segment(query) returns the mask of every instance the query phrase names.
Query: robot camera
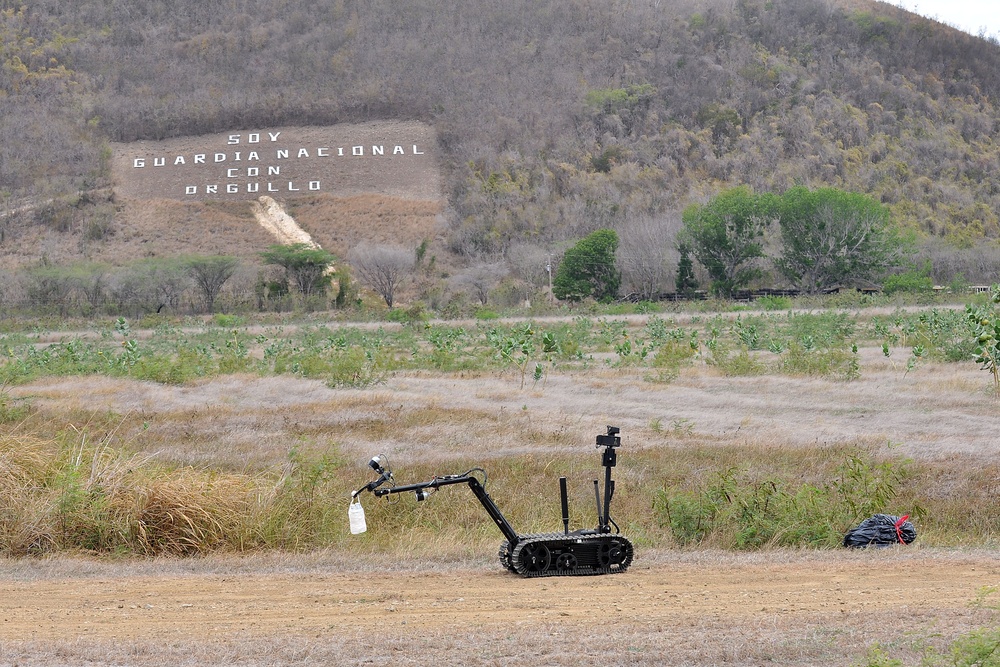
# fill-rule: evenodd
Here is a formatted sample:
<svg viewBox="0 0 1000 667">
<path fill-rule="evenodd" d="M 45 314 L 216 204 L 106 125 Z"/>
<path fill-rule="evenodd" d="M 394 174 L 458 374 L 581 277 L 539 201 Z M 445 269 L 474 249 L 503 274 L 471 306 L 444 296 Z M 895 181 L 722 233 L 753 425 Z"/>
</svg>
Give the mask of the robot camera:
<svg viewBox="0 0 1000 667">
<path fill-rule="evenodd" d="M 607 426 L 607 435 L 598 435 L 596 443 L 597 447 L 619 447 L 621 444 L 620 432 L 620 428 L 615 426 Z"/>
<path fill-rule="evenodd" d="M 368 465 L 377 473 L 382 475 L 385 471 L 384 463 L 388 462 L 384 454 L 379 454 L 371 459 Z"/>
</svg>

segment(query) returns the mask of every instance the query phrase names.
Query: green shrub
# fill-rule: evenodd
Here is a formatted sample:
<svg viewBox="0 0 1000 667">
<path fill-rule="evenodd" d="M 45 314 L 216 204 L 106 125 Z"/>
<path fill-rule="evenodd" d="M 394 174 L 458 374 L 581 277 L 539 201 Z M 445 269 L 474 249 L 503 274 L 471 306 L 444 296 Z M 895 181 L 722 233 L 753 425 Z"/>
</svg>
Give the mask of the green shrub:
<svg viewBox="0 0 1000 667">
<path fill-rule="evenodd" d="M 943 656 L 936 664 L 976 667 L 1000 667 L 1000 628 L 982 628 L 961 636 L 952 643 L 951 647 L 950 656 Z"/>
<path fill-rule="evenodd" d="M 217 313 L 212 318 L 215 326 L 226 329 L 232 329 L 244 326 L 245 322 L 244 318 L 234 315 Z"/>
<path fill-rule="evenodd" d="M 195 349 L 179 349 L 176 355 L 153 355 L 140 358 L 131 369 L 129 375 L 136 379 L 174 385 L 178 385 L 215 372 L 216 366 L 212 359 Z"/>
<path fill-rule="evenodd" d="M 754 303 L 760 309 L 767 311 L 789 310 L 793 307 L 793 303 L 792 299 L 788 297 L 767 295 L 756 299 Z"/>
<path fill-rule="evenodd" d="M 499 319 L 500 315 L 494 310 L 487 308 L 477 308 L 474 314 L 475 318 L 479 320 L 494 320 Z"/>
<path fill-rule="evenodd" d="M 832 377 L 845 380 L 857 379 L 860 371 L 856 347 L 852 347 L 851 351 L 836 349 L 817 349 L 807 342 L 793 341 L 788 347 L 781 359 L 780 367 L 782 372 L 790 375 L 824 377 Z"/>
<path fill-rule="evenodd" d="M 698 544 L 705 540 L 715 528 L 716 515 L 719 510 L 718 503 L 714 501 L 705 493 L 678 490 L 670 492 L 662 491 L 655 501 L 654 506 L 661 516 L 660 527 L 667 527 L 675 542 L 683 546 Z"/>
<path fill-rule="evenodd" d="M 678 486 L 661 488 L 655 496 L 653 507 L 661 527 L 667 527 L 674 541 L 681 545 L 708 543 L 724 548 L 743 550 L 774 546 L 797 547 L 834 547 L 839 545 L 847 528 L 871 514 L 884 511 L 896 498 L 900 484 L 908 473 L 908 460 L 878 461 L 868 454 L 856 452 L 848 455 L 840 465 L 828 472 L 825 480 L 814 482 L 793 478 L 792 473 L 762 474 L 748 467 L 733 466 L 712 472 L 707 483 L 689 479 Z"/>
<path fill-rule="evenodd" d="M 657 348 L 653 357 L 651 366 L 658 373 L 652 381 L 661 382 L 671 382 L 678 376 L 682 367 L 690 365 L 697 352 L 696 348 L 686 342 L 670 341 Z"/>
<path fill-rule="evenodd" d="M 343 387 L 362 388 L 384 383 L 388 375 L 387 370 L 380 361 L 380 355 L 358 348 L 353 348 L 343 353 L 333 356 L 329 359 L 326 374 L 326 385 L 332 388 Z"/>
<path fill-rule="evenodd" d="M 933 288 L 933 281 L 929 274 L 924 270 L 913 270 L 898 274 L 892 275 L 886 278 L 882 286 L 883 292 L 887 295 L 902 293 L 930 292 Z"/>
<path fill-rule="evenodd" d="M 744 345 L 733 355 L 727 345 L 721 342 L 717 342 L 710 348 L 711 354 L 706 362 L 716 367 L 727 376 L 734 377 L 764 375 L 767 371 L 767 366 L 758 358 L 750 353 Z"/>
<path fill-rule="evenodd" d="M 852 667 L 904 667 L 903 661 L 899 659 L 890 657 L 881 647 L 873 647 L 868 652 L 862 662 L 852 664 Z"/>
<path fill-rule="evenodd" d="M 428 316 L 422 303 L 417 302 L 406 308 L 391 308 L 385 316 L 388 321 L 404 324 L 410 324 L 419 323 L 427 320 Z"/>
<path fill-rule="evenodd" d="M 1000 628 L 980 628 L 959 636 L 950 644 L 946 653 L 939 653 L 933 646 L 925 645 L 920 663 L 925 667 L 1000 667 Z M 863 661 L 852 663 L 852 667 L 901 667 L 905 664 L 902 660 L 890 657 L 881 646 L 877 645 L 869 649 Z"/>
<path fill-rule="evenodd" d="M 31 412 L 30 404 L 27 399 L 11 397 L 6 390 L 0 390 L 0 424 L 7 424 L 20 422 L 27 418 Z"/>
</svg>

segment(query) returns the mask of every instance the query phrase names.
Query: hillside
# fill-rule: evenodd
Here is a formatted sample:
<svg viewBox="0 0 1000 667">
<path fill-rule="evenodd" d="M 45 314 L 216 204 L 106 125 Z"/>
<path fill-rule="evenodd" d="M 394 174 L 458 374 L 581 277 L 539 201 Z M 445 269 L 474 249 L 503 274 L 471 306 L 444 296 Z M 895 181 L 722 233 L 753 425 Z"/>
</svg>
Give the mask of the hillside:
<svg viewBox="0 0 1000 667">
<path fill-rule="evenodd" d="M 669 231 L 680 209 L 739 183 L 761 191 L 781 191 L 794 184 L 841 187 L 874 195 L 890 207 L 899 225 L 918 233 L 941 281 L 958 272 L 975 281 L 995 271 L 1000 222 L 1000 44 L 970 36 L 881 2 L 858 0 L 646 0 L 638 2 L 584 0 L 556 3 L 419 0 L 402 6 L 382 0 L 228 1 L 219 8 L 190 0 L 171 3 L 41 0 L 27 4 L 0 1 L 0 245 L 8 257 L 123 261 L 123 255 L 106 249 L 129 235 L 156 252 L 216 252 L 200 233 L 179 231 L 177 239 L 149 238 L 136 231 L 135 217 L 176 207 L 155 203 L 142 215 L 101 194 L 77 195 L 110 186 L 110 144 L 286 126 L 321 126 L 389 120 L 421 121 L 435 130 L 442 159 L 444 225 L 436 251 L 478 261 L 559 250 L 563 243 L 600 227 L 616 227 L 624 236 L 645 220 Z M 193 217 L 226 230 L 251 213 L 230 206 L 189 204 L 170 214 L 176 226 Z M 235 252 L 254 254 L 257 241 L 234 243 Z M 299 209 L 320 211 L 315 201 Z"/>
</svg>

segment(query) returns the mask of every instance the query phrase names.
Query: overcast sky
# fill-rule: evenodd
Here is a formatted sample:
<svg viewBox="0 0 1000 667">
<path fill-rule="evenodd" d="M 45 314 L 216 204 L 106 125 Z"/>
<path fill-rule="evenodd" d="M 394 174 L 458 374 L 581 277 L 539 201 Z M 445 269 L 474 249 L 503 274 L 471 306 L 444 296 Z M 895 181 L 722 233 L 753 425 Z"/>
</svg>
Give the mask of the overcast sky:
<svg viewBox="0 0 1000 667">
<path fill-rule="evenodd" d="M 953 26 L 974 35 L 978 35 L 981 29 L 985 29 L 985 36 L 1000 36 L 1000 3 L 996 0 L 890 0 L 893 4 L 908 10 Z"/>
</svg>

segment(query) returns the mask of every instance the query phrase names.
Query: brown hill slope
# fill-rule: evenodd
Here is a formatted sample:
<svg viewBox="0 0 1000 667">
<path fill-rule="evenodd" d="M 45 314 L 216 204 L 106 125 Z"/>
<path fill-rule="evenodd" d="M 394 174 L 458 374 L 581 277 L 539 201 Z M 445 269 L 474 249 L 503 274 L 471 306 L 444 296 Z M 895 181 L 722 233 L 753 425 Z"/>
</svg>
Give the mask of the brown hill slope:
<svg viewBox="0 0 1000 667">
<path fill-rule="evenodd" d="M 342 257 L 359 242 L 393 243 L 413 247 L 441 236 L 441 178 L 433 129 L 421 123 L 384 122 L 305 128 L 279 128 L 113 145 L 111 194 L 91 195 L 74 206 L 62 202 L 62 209 L 79 212 L 58 225 L 30 224 L 38 212 L 30 207 L 11 216 L 20 223 L 7 231 L 18 243 L 0 244 L 0 255 L 9 269 L 43 259 L 59 265 L 83 261 L 119 265 L 143 258 L 191 255 L 233 255 L 255 263 L 269 246 L 281 242 L 257 223 L 251 206 L 262 194 L 275 198 L 322 247 Z M 99 230 L 85 222 L 101 206 L 108 210 L 107 227 Z M 41 204 L 42 214 L 60 203 Z M 372 155 L 373 150 L 387 151 L 387 155 Z"/>
<path fill-rule="evenodd" d="M 132 231 L 128 210 L 71 205 L 20 221 L 1 214 L 28 201 L 61 200 L 111 183 L 107 143 L 294 127 L 317 127 L 395 119 L 422 120 L 439 136 L 441 181 L 449 247 L 466 257 L 507 256 L 516 245 L 530 242 L 546 253 L 598 227 L 625 228 L 637 219 L 661 218 L 737 184 L 779 192 L 793 184 L 839 187 L 876 196 L 909 229 L 967 246 L 1000 236 L 1000 110 L 1000 44 L 957 32 L 884 3 L 859 0 L 668 0 L 653 2 L 586 0 L 570 5 L 557 3 L 421 0 L 401 9 L 389 0 L 320 2 L 243 0 L 220 12 L 194 0 L 177 0 L 167 12 L 162 3 L 140 0 L 126 13 L 101 0 L 39 0 L 0 17 L 10 77 L 0 80 L 0 236 L 6 255 L 115 254 L 98 247 Z M 25 230 L 31 224 L 58 231 Z"/>
</svg>

